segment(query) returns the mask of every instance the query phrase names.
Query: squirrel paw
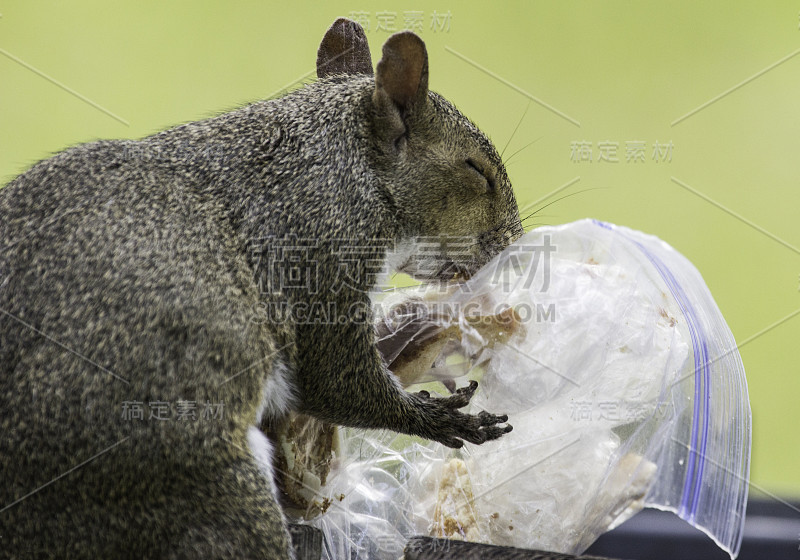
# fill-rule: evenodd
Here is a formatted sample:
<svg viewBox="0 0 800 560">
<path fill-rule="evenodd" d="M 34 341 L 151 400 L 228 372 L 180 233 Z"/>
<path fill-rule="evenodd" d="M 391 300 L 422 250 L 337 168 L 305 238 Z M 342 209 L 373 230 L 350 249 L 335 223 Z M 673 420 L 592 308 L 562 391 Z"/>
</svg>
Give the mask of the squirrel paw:
<svg viewBox="0 0 800 560">
<path fill-rule="evenodd" d="M 469 386 L 458 389 L 451 397 L 433 398 L 428 391 L 423 391 L 413 394 L 423 400 L 425 404 L 427 415 L 431 420 L 430 433 L 424 436 L 439 442 L 451 448 L 459 448 L 463 446 L 463 441 L 479 444 L 496 439 L 513 430 L 511 425 L 497 426 L 508 421 L 507 415 L 496 415 L 483 411 L 475 415 L 463 413 L 457 410 L 467 405 L 474 394 L 479 384 L 475 381 L 471 381 Z"/>
</svg>

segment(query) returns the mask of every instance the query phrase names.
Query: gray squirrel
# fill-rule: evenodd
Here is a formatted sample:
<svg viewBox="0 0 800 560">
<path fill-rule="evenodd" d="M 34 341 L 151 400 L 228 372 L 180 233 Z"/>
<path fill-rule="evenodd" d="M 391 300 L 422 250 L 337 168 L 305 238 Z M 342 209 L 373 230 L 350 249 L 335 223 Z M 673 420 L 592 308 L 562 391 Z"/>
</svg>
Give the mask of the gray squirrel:
<svg viewBox="0 0 800 560">
<path fill-rule="evenodd" d="M 290 558 L 286 523 L 274 495 L 270 444 L 258 427 L 294 410 L 340 425 L 388 429 L 434 440 L 451 447 L 497 439 L 511 429 L 505 415 L 461 413 L 475 391 L 474 383 L 445 398 L 404 391 L 380 359 L 372 324 L 369 293 L 389 267 L 431 283 L 469 276 L 523 233 L 516 201 L 502 161 L 488 138 L 442 97 L 428 90 L 428 63 L 424 41 L 409 31 L 389 37 L 374 75 L 365 34 L 358 24 L 339 18 L 325 34 L 317 56 L 317 81 L 276 99 L 260 101 L 210 119 L 185 124 L 139 140 L 100 141 L 72 147 L 38 163 L 0 190 L 0 558 Z M 336 317 L 320 320 L 308 310 L 333 304 Z"/>
</svg>

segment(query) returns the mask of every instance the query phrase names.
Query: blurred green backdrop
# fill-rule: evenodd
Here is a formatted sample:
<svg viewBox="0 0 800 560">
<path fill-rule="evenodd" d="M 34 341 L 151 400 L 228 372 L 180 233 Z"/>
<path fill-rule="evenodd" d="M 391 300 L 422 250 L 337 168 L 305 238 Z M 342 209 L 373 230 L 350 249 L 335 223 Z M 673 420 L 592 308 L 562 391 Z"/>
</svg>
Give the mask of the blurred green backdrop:
<svg viewBox="0 0 800 560">
<path fill-rule="evenodd" d="M 5 182 L 34 162 L 69 145 L 101 138 L 137 138 L 181 122 L 199 119 L 312 80 L 317 44 L 335 16 L 350 15 L 366 23 L 375 61 L 392 29 L 415 28 L 428 46 L 431 88 L 445 95 L 504 148 L 521 207 L 538 208 L 561 195 L 575 193 L 538 213 L 536 226 L 594 217 L 656 234 L 686 255 L 699 268 L 736 336 L 747 371 L 753 411 L 752 491 L 800 497 L 800 317 L 790 315 L 800 309 L 800 231 L 798 227 L 800 150 L 800 4 L 795 0 L 764 3 L 619 1 L 615 2 L 488 2 L 356 0 L 352 2 L 140 2 L 0 0 L 0 184 Z"/>
</svg>

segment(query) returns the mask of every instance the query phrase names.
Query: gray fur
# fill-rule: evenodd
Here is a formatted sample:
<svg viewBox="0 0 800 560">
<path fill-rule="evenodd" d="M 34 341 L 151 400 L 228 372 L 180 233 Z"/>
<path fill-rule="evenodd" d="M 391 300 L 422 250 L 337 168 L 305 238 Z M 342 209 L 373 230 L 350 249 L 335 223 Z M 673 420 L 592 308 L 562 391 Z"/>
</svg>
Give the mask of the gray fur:
<svg viewBox="0 0 800 560">
<path fill-rule="evenodd" d="M 400 267 L 428 281 L 473 272 L 523 231 L 511 187 L 497 152 L 485 136 L 442 97 L 427 91 L 427 57 L 422 100 L 398 107 L 382 98 L 373 75 L 337 73 L 276 100 L 258 102 L 211 119 L 186 124 L 137 141 L 102 141 L 73 147 L 37 164 L 0 191 L 0 557 L 287 558 L 288 536 L 270 485 L 248 445 L 248 432 L 262 410 L 268 411 L 267 424 L 280 415 L 280 406 L 261 393 L 278 368 L 285 371 L 293 397 L 280 399 L 289 407 L 343 425 L 384 428 L 420 435 L 453 446 L 493 439 L 505 433 L 504 416 L 460 414 L 474 387 L 443 400 L 404 392 L 379 358 L 369 314 L 342 324 L 301 321 L 292 313 L 277 318 L 262 310 L 332 302 L 340 309 L 368 309 L 373 278 L 368 263 L 385 261 L 396 242 L 421 236 L 468 236 L 474 239 L 468 254 L 451 254 L 443 244 L 438 251 L 440 269 L 420 272 L 411 260 Z M 312 290 L 286 287 L 265 254 L 288 239 L 314 240 L 299 267 L 318 276 Z M 368 247 L 351 271 L 355 280 L 342 284 L 341 246 L 356 243 Z M 197 420 L 174 418 L 178 401 L 197 402 Z M 148 418 L 154 402 L 170 403 L 171 420 Z M 144 403 L 144 420 L 123 417 L 125 403 Z M 221 418 L 200 418 L 205 403 L 223 403 Z M 383 49 L 419 49 L 405 33 Z M 491 181 L 464 162 L 471 157 Z"/>
</svg>

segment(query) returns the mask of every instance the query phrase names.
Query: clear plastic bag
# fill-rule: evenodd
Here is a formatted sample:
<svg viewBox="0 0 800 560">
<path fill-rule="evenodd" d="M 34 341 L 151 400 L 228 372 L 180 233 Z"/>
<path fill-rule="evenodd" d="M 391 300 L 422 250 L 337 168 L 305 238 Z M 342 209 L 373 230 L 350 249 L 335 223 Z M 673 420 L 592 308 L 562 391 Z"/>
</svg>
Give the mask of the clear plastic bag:
<svg viewBox="0 0 800 560">
<path fill-rule="evenodd" d="M 481 385 L 468 410 L 507 413 L 515 430 L 497 441 L 451 450 L 434 443 L 386 431 L 340 430 L 340 448 L 322 492 L 330 508 L 310 522 L 324 530 L 329 558 L 398 558 L 409 536 L 423 534 L 579 554 L 600 535 L 646 506 L 669 510 L 706 533 L 735 558 L 740 545 L 748 486 L 751 419 L 744 370 L 731 333 L 697 270 L 682 256 L 659 239 L 622 227 L 590 220 L 530 231 L 460 287 L 445 292 L 419 289 L 388 295 L 382 302 L 378 332 L 384 356 L 406 384 L 439 380 L 451 386 L 477 379 Z"/>
</svg>

